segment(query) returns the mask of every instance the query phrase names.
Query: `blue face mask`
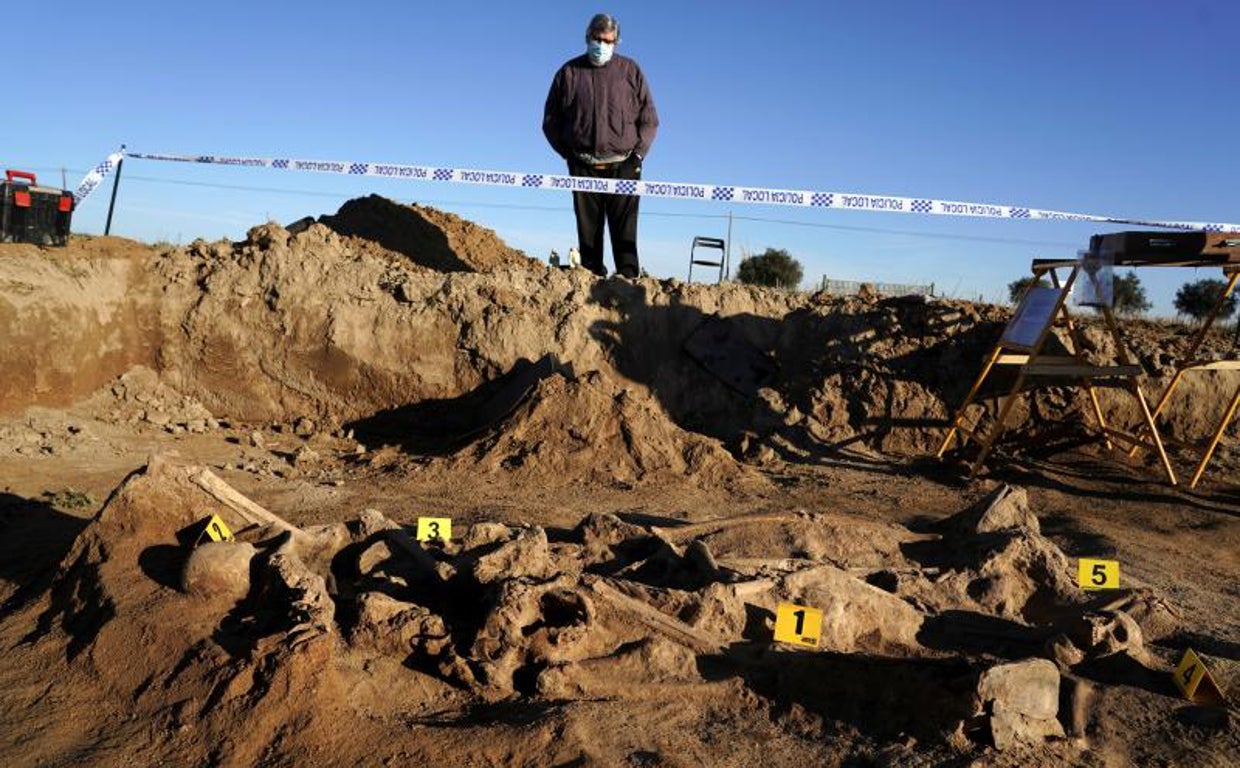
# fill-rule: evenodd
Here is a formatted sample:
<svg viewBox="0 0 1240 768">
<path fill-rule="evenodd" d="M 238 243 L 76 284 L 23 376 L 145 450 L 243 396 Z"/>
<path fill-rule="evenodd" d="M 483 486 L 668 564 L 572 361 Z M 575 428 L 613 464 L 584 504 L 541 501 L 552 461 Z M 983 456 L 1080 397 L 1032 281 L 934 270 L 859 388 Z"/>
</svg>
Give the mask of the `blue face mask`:
<svg viewBox="0 0 1240 768">
<path fill-rule="evenodd" d="M 606 43 L 591 39 L 587 43 L 587 51 L 588 57 L 592 65 L 597 66 L 602 66 L 608 63 L 612 57 L 615 47 L 615 43 Z"/>
</svg>

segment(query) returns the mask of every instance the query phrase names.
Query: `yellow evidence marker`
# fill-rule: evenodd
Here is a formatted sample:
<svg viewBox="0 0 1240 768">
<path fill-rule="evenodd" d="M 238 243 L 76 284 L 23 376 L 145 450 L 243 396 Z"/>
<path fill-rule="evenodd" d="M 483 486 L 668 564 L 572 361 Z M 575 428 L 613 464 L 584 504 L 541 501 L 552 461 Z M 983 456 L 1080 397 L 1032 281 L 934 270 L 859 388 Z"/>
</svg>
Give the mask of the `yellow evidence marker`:
<svg viewBox="0 0 1240 768">
<path fill-rule="evenodd" d="M 1078 569 L 1078 583 L 1081 589 L 1089 591 L 1119 588 L 1119 561 L 1080 558 Z"/>
<path fill-rule="evenodd" d="M 1174 673 L 1174 681 L 1176 685 L 1188 700 L 1204 703 L 1221 704 L 1224 700 L 1223 693 L 1210 674 L 1202 661 L 1192 649 L 1186 649 Z"/>
<path fill-rule="evenodd" d="M 204 530 L 207 537 L 214 541 L 230 541 L 234 540 L 233 534 L 222 520 L 218 516 L 213 514 L 208 520 Z"/>
<path fill-rule="evenodd" d="M 818 648 L 822 627 L 823 611 L 814 608 L 781 602 L 777 607 L 774 634 L 774 639 L 779 642 L 785 642 L 814 648 Z"/>
<path fill-rule="evenodd" d="M 416 539 L 423 542 L 435 539 L 440 539 L 446 543 L 451 539 L 451 518 L 429 518 L 419 517 L 416 532 Z"/>
<path fill-rule="evenodd" d="M 178 542 L 185 547 L 194 548 L 206 541 L 234 541 L 234 535 L 227 525 L 217 514 L 211 514 L 192 523 L 177 531 L 175 535 Z"/>
</svg>

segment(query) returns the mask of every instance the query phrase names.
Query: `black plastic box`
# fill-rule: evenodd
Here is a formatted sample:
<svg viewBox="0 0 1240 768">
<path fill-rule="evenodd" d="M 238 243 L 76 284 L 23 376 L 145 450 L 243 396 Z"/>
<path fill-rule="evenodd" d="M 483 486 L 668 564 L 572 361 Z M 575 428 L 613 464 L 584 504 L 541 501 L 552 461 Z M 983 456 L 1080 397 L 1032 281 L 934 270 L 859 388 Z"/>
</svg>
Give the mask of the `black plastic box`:
<svg viewBox="0 0 1240 768">
<path fill-rule="evenodd" d="M 39 187 L 35 175 L 31 173 L 9 170 L 4 181 L 0 183 L 0 242 L 21 242 L 47 246 L 67 246 L 75 201 L 72 192 L 53 188 Z"/>
<path fill-rule="evenodd" d="M 1090 252 L 1095 255 L 1110 253 L 1116 266 L 1166 265 L 1204 266 L 1213 264 L 1226 265 L 1240 263 L 1240 233 L 1191 231 L 1183 232 L 1131 231 L 1092 236 L 1090 242 Z"/>
</svg>

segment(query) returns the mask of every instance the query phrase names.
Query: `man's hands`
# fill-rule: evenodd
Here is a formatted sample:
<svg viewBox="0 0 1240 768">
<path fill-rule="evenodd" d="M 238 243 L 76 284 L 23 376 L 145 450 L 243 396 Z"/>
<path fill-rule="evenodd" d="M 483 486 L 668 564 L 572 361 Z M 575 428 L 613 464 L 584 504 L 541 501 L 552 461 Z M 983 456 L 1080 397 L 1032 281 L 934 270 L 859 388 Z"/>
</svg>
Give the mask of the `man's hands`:
<svg viewBox="0 0 1240 768">
<path fill-rule="evenodd" d="M 635 175 L 640 175 L 644 157 L 636 151 L 633 151 L 622 163 L 623 170 L 633 173 Z"/>
</svg>

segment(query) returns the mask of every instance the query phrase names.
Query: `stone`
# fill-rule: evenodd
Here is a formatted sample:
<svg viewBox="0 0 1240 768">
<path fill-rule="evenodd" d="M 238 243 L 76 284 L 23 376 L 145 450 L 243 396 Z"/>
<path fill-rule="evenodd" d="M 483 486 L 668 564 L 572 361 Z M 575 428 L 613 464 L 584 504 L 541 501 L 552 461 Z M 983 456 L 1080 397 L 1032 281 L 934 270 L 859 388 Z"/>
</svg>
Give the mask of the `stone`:
<svg viewBox="0 0 1240 768">
<path fill-rule="evenodd" d="M 1045 659 L 1030 659 L 1022 661 L 998 665 L 982 673 L 977 686 L 978 714 L 988 714 L 993 738 L 997 749 L 1002 750 L 1021 744 L 1035 745 L 1043 743 L 1047 738 L 1064 736 L 1063 728 L 1057 718 L 1059 706 L 1060 675 L 1055 663 Z"/>
<path fill-rule="evenodd" d="M 293 462 L 294 466 L 301 468 L 306 466 L 318 464 L 321 460 L 321 456 L 315 451 L 307 446 L 303 445 L 294 453 Z"/>
<path fill-rule="evenodd" d="M 1068 559 L 1052 541 L 1026 527 L 980 534 L 973 540 L 948 543 L 956 549 L 954 568 L 944 580 L 944 587 L 959 590 L 961 600 L 972 600 L 986 613 L 1026 623 L 1044 623 L 1061 613 L 1063 606 L 1081 602 L 1083 598 Z"/>
<path fill-rule="evenodd" d="M 582 520 L 576 531 L 587 548 L 612 546 L 629 539 L 648 536 L 649 532 L 644 528 L 624 521 L 612 513 L 593 513 Z"/>
<path fill-rule="evenodd" d="M 487 545 L 506 542 L 512 539 L 514 535 L 514 529 L 501 523 L 491 522 L 478 522 L 470 526 L 461 540 L 461 545 L 464 550 L 470 550 Z"/>
<path fill-rule="evenodd" d="M 472 569 L 475 579 L 481 584 L 488 584 L 507 579 L 522 577 L 548 579 L 558 571 L 551 557 L 545 532 L 540 526 L 521 530 L 515 538 L 489 553 L 478 558 Z"/>
<path fill-rule="evenodd" d="M 1028 745 L 1035 745 L 1043 743 L 1050 738 L 1061 738 L 1065 736 L 1062 726 L 1057 719 L 1037 719 L 1018 713 L 993 714 L 990 720 L 991 731 L 996 749 L 1003 750 L 1023 744 Z"/>
<path fill-rule="evenodd" d="M 358 557 L 357 567 L 360 574 L 364 576 L 370 576 L 385 563 L 389 562 L 395 557 L 395 553 L 391 545 L 386 540 L 378 540 L 365 549 Z"/>
<path fill-rule="evenodd" d="M 403 303 L 411 303 L 415 301 L 419 294 L 416 287 L 406 280 L 397 284 L 394 295 L 397 300 Z"/>
<path fill-rule="evenodd" d="M 448 564 L 438 562 L 415 541 L 404 528 L 374 509 L 363 509 L 358 522 L 358 539 L 366 545 L 358 556 L 357 564 L 360 575 L 391 581 L 402 586 L 411 586 L 433 582 L 446 583 L 447 579 L 439 576 L 439 566 Z"/>
<path fill-rule="evenodd" d="M 982 673 L 978 685 L 978 696 L 983 704 L 992 703 L 994 712 L 1014 712 L 1041 719 L 1056 717 L 1058 711 L 1060 675 L 1054 664 L 1047 659 L 1028 659 L 1022 661 L 997 665 Z"/>
<path fill-rule="evenodd" d="M 412 603 L 396 599 L 383 593 L 377 592 L 367 592 L 358 596 L 357 601 L 358 616 L 357 627 L 375 626 L 385 624 L 403 612 L 420 607 Z"/>
<path fill-rule="evenodd" d="M 946 533 L 979 534 L 1024 528 L 1034 533 L 1040 533 L 1040 525 L 1037 518 L 1030 510 L 1026 489 L 1003 484 L 989 493 L 978 502 L 941 522 L 937 526 Z"/>
<path fill-rule="evenodd" d="M 399 530 L 400 526 L 395 522 L 389 519 L 380 511 L 370 508 L 361 510 L 358 520 L 359 532 L 362 537 L 370 537 L 385 531 L 394 530 Z"/>
<path fill-rule="evenodd" d="M 451 638 L 443 619 L 422 606 L 398 600 L 379 592 L 368 592 L 360 595 L 357 602 L 358 617 L 348 641 L 353 645 L 404 656 L 414 652 L 433 657 L 440 655 L 450 643 Z"/>
<path fill-rule="evenodd" d="M 784 578 L 780 594 L 786 600 L 800 604 L 813 606 L 823 611 L 822 633 L 819 645 L 820 650 L 843 652 L 865 651 L 878 652 L 902 648 L 921 648 L 916 637 L 926 619 L 921 612 L 900 598 L 871 585 L 838 568 L 823 565 L 800 571 Z"/>
<path fill-rule="evenodd" d="M 249 594 L 251 584 L 250 573 L 251 561 L 257 551 L 253 545 L 245 542 L 218 542 L 210 541 L 197 546 L 187 559 L 182 572 L 181 587 L 187 594 L 210 599 L 218 598 L 226 599 L 234 603 L 243 599 Z"/>
</svg>

